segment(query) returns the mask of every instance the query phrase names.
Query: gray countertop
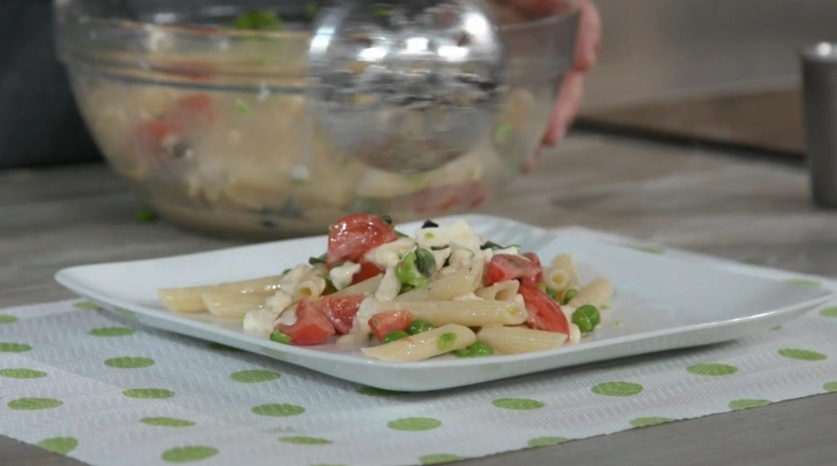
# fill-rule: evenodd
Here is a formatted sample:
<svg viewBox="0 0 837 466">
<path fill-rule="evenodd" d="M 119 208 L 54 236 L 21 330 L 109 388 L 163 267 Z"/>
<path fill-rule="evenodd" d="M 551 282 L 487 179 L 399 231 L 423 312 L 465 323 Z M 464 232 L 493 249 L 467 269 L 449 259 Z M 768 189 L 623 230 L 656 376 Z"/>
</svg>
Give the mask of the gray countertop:
<svg viewBox="0 0 837 466">
<path fill-rule="evenodd" d="M 818 210 L 810 203 L 806 175 L 802 165 L 741 158 L 731 154 L 689 149 L 600 136 L 574 134 L 555 152 L 543 156 L 535 173 L 519 178 L 501 199 L 481 211 L 544 226 L 580 225 L 742 261 L 837 277 L 837 212 Z M 51 276 L 60 268 L 78 264 L 153 257 L 219 248 L 237 244 L 182 231 L 164 222 L 136 224 L 133 214 L 142 207 L 122 182 L 101 165 L 0 172 L 0 307 L 64 299 L 73 296 L 54 282 Z M 772 404 L 766 407 L 655 426 L 538 449 L 524 450 L 460 463 L 486 466 L 514 463 L 532 465 L 617 463 L 628 466 L 669 462 L 673 458 L 686 465 L 710 464 L 807 465 L 832 464 L 837 456 L 837 442 L 833 441 L 834 420 L 837 416 L 837 393 Z M 0 436 L 0 464 L 40 466 L 82 464 Z"/>
</svg>

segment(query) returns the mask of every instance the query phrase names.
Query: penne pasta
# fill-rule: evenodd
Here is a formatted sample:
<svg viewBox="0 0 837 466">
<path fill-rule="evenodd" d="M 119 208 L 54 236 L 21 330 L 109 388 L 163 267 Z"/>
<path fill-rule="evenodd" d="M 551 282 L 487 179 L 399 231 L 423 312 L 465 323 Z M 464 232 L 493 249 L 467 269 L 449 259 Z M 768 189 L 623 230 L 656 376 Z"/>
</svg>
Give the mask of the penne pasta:
<svg viewBox="0 0 837 466">
<path fill-rule="evenodd" d="M 201 298 L 206 308 L 209 312 L 217 317 L 227 319 L 233 319 L 240 318 L 249 311 L 262 308 L 265 304 L 265 297 L 255 294 L 228 293 L 222 292 L 211 292 L 202 294 Z"/>
<path fill-rule="evenodd" d="M 326 285 L 326 282 L 324 278 L 315 274 L 309 274 L 304 277 L 296 286 L 293 294 L 294 300 L 297 300 L 305 298 L 316 299 L 320 297 L 325 289 Z"/>
<path fill-rule="evenodd" d="M 451 274 L 439 278 L 432 281 L 425 287 L 415 289 L 399 295 L 396 300 L 413 302 L 418 301 L 438 301 L 451 300 L 459 296 L 465 295 L 475 290 L 477 285 L 482 277 L 483 266 L 481 262 L 477 261 L 480 265 L 474 265 L 460 269 Z"/>
<path fill-rule="evenodd" d="M 525 327 L 484 327 L 477 334 L 477 339 L 487 344 L 497 352 L 508 354 L 517 354 L 548 350 L 561 347 L 567 339 L 567 335 L 560 333 L 532 329 Z"/>
<path fill-rule="evenodd" d="M 516 280 L 509 280 L 497 283 L 486 287 L 478 288 L 474 293 L 475 295 L 486 300 L 509 301 L 513 301 L 517 296 L 520 283 Z"/>
<path fill-rule="evenodd" d="M 280 288 L 284 275 L 276 275 L 248 280 L 201 286 L 158 289 L 158 296 L 165 307 L 174 312 L 183 313 L 191 313 L 207 311 L 201 295 L 208 293 L 228 293 L 255 294 L 267 297 Z"/>
<path fill-rule="evenodd" d="M 552 268 L 544 270 L 543 282 L 546 287 L 558 292 L 562 292 L 568 289 L 571 281 L 569 273 L 565 269 L 559 268 Z"/>
<path fill-rule="evenodd" d="M 297 285 L 313 268 L 307 264 L 299 264 L 286 273 L 282 278 L 280 284 L 280 288 L 284 290 L 290 294 L 294 294 Z"/>
<path fill-rule="evenodd" d="M 588 285 L 581 288 L 575 296 L 568 304 L 575 309 L 586 304 L 590 304 L 602 309 L 609 307 L 612 297 L 613 290 L 610 281 L 601 277 L 596 279 Z"/>
<path fill-rule="evenodd" d="M 580 275 L 578 272 L 573 259 L 569 254 L 561 254 L 554 258 L 551 263 L 551 269 L 563 270 L 567 274 L 568 282 L 564 288 L 579 288 L 582 282 Z"/>
<path fill-rule="evenodd" d="M 467 347 L 475 342 L 477 338 L 473 331 L 467 327 L 461 325 L 449 324 L 391 342 L 377 346 L 362 348 L 363 354 L 374 359 L 393 362 L 412 362 L 424 360 Z"/>
<path fill-rule="evenodd" d="M 463 300 L 459 301 L 417 301 L 413 302 L 401 301 L 382 301 L 377 304 L 377 312 L 384 312 L 408 310 L 415 319 L 425 320 L 436 326 L 455 324 L 473 327 L 477 327 L 494 324 L 507 325 L 517 325 L 526 321 L 528 314 L 524 307 L 513 301 Z"/>
</svg>

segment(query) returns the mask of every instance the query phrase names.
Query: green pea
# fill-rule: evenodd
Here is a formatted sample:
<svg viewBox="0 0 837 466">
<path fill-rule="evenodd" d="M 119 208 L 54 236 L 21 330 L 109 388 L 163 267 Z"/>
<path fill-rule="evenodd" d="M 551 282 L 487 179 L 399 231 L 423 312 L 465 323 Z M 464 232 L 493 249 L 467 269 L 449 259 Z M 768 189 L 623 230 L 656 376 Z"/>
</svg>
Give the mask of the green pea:
<svg viewBox="0 0 837 466">
<path fill-rule="evenodd" d="M 563 298 L 562 303 L 564 305 L 568 304 L 577 294 L 578 290 L 571 288 L 566 291 Z"/>
<path fill-rule="evenodd" d="M 448 332 L 441 335 L 437 338 L 436 344 L 437 348 L 441 351 L 445 351 L 451 349 L 455 343 L 457 339 L 457 334 L 450 332 Z"/>
<path fill-rule="evenodd" d="M 474 357 L 486 356 L 491 355 L 494 353 L 492 348 L 488 344 L 478 341 L 469 346 L 471 355 Z"/>
<path fill-rule="evenodd" d="M 396 268 L 396 276 L 402 284 L 413 286 L 415 288 L 420 288 L 429 284 L 429 278 L 435 273 L 436 269 L 435 259 L 431 252 L 423 248 L 419 248 L 406 255 Z"/>
<path fill-rule="evenodd" d="M 572 314 L 572 322 L 579 327 L 579 329 L 583 334 L 592 330 L 592 324 L 586 314 L 577 310 Z"/>
<path fill-rule="evenodd" d="M 432 329 L 434 327 L 431 323 L 426 320 L 420 319 L 412 321 L 408 328 L 407 332 L 411 335 L 415 335 Z"/>
<path fill-rule="evenodd" d="M 598 326 L 600 324 L 601 320 L 600 314 L 598 310 L 594 305 L 587 304 L 580 307 L 579 309 L 584 310 L 591 322 L 594 327 Z"/>
<path fill-rule="evenodd" d="M 461 348 L 455 352 L 456 356 L 461 358 L 470 357 L 477 357 L 486 356 L 494 354 L 493 350 L 488 344 L 478 341 L 465 348 Z"/>
<path fill-rule="evenodd" d="M 278 330 L 274 330 L 270 335 L 270 339 L 271 341 L 283 344 L 290 344 L 292 340 L 290 336 Z"/>
<path fill-rule="evenodd" d="M 405 338 L 409 336 L 407 332 L 402 331 L 398 330 L 399 331 L 392 331 L 386 334 L 383 339 L 381 343 L 388 343 L 396 341 Z"/>
<path fill-rule="evenodd" d="M 589 305 L 583 305 L 574 311 L 572 317 L 573 323 L 578 326 L 580 331 L 584 333 L 592 331 L 600 322 L 600 316 L 598 311 L 595 306 Z"/>
</svg>

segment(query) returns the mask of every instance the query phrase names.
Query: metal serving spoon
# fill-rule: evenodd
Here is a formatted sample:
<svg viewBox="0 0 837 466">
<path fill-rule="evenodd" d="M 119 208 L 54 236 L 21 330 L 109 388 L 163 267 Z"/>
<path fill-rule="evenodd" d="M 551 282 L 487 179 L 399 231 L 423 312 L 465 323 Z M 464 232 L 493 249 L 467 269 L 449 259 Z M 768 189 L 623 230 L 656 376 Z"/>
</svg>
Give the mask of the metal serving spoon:
<svg viewBox="0 0 837 466">
<path fill-rule="evenodd" d="M 309 48 L 310 98 L 327 133 L 337 145 L 371 166 L 392 172 L 411 173 L 431 170 L 445 165 L 471 149 L 488 135 L 504 88 L 505 65 L 504 50 L 497 30 L 486 7 L 474 0 L 393 0 L 382 2 L 370 0 L 343 0 L 320 10 Z"/>
</svg>

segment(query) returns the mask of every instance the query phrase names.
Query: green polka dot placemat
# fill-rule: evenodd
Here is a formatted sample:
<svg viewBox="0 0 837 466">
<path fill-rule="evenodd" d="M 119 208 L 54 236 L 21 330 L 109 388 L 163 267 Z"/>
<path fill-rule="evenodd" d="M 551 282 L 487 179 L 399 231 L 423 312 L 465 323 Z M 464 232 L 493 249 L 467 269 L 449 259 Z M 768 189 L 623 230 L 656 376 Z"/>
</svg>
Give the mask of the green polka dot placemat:
<svg viewBox="0 0 837 466">
<path fill-rule="evenodd" d="M 399 465 L 436 464 L 515 450 L 553 446 L 576 439 L 663 424 L 722 412 L 755 409 L 780 401 L 837 390 L 837 301 L 777 328 L 730 343 L 622 360 L 430 394 L 406 394 L 355 385 L 257 355 L 138 326 L 134 321 L 98 311 L 89 302 L 67 301 L 0 310 L 0 434 L 96 465 L 146 466 L 180 464 L 213 465 Z M 717 261 L 717 265 L 836 290 L 837 281 Z M 678 254 L 682 252 L 642 245 L 649 254 Z"/>
</svg>

